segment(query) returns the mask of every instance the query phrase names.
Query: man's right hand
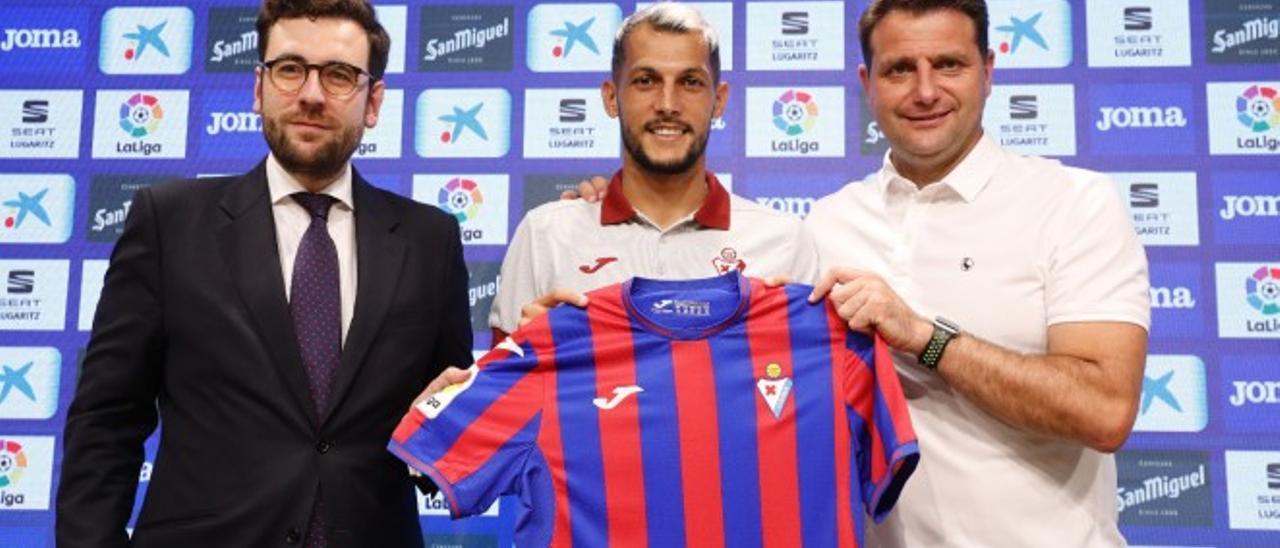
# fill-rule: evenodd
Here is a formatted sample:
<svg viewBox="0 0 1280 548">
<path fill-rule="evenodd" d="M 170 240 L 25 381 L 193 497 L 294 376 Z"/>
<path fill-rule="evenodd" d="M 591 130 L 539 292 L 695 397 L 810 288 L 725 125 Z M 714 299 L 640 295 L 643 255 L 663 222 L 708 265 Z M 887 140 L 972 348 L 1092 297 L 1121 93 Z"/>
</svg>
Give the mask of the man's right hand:
<svg viewBox="0 0 1280 548">
<path fill-rule="evenodd" d="M 468 370 L 461 369 L 457 367 L 449 366 L 429 383 L 425 389 L 416 397 L 413 403 L 415 405 L 430 398 L 437 393 L 449 386 L 466 382 L 470 378 L 471 374 Z"/>
<path fill-rule="evenodd" d="M 604 178 L 596 175 L 589 180 L 580 181 L 577 191 L 569 190 L 562 192 L 561 199 L 566 200 L 582 199 L 593 203 L 602 200 L 606 194 L 609 181 Z"/>
<path fill-rule="evenodd" d="M 519 321 L 519 326 L 524 326 L 549 310 L 562 303 L 567 303 L 581 308 L 587 305 L 588 299 L 585 295 L 568 289 L 555 289 L 550 292 L 521 307 L 521 317 Z"/>
</svg>

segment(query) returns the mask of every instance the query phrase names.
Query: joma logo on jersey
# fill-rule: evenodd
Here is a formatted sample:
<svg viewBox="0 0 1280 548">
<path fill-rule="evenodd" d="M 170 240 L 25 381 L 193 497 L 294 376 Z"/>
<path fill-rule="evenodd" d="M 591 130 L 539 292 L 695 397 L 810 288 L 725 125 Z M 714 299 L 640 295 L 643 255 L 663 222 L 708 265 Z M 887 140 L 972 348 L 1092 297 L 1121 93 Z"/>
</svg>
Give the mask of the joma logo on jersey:
<svg viewBox="0 0 1280 548">
<path fill-rule="evenodd" d="M 82 45 L 77 29 L 4 29 L 4 38 L 0 45 L 0 51 L 8 52 L 17 49 L 49 49 L 78 48 Z"/>
<path fill-rule="evenodd" d="M 1101 131 L 1109 131 L 1113 128 L 1154 128 L 1183 127 L 1187 126 L 1187 120 L 1181 108 L 1177 107 L 1100 107 L 1100 118 L 1096 123 L 1097 129 Z"/>
<path fill-rule="evenodd" d="M 1280 216 L 1280 195 L 1256 195 L 1252 196 L 1234 195 L 1223 195 L 1224 207 L 1217 212 L 1223 220 L 1231 220 L 1237 217 L 1273 217 Z"/>
<path fill-rule="evenodd" d="M 1151 303 L 1151 307 L 1157 309 L 1193 309 L 1196 305 L 1196 301 L 1193 294 L 1189 288 L 1180 286 L 1172 287 L 1162 287 L 1152 286 L 1149 290 L 1149 295 Z"/>
<path fill-rule="evenodd" d="M 1240 407 L 1247 404 L 1280 404 L 1280 381 L 1234 381 L 1232 385 L 1236 392 L 1229 397 L 1230 404 L 1235 407 Z"/>
<path fill-rule="evenodd" d="M 252 112 L 211 112 L 210 117 L 210 124 L 204 129 L 208 135 L 217 135 L 221 133 L 255 133 L 261 131 L 261 116 Z"/>
</svg>

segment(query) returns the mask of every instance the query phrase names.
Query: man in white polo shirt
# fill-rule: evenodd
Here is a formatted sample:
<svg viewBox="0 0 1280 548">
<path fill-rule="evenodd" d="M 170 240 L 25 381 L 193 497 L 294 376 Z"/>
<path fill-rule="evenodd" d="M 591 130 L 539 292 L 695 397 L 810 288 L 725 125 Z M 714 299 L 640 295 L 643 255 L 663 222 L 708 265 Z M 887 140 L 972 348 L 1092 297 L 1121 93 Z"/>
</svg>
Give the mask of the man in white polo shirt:
<svg viewBox="0 0 1280 548">
<path fill-rule="evenodd" d="M 1111 182 L 1100 174 L 1011 153 L 983 134 L 981 116 L 992 82 L 993 56 L 987 46 L 987 13 L 982 0 L 874 0 L 858 24 L 865 63 L 858 70 L 865 94 L 891 146 L 881 170 L 817 202 L 805 222 L 816 236 L 825 273 L 813 297 L 829 294 L 852 329 L 877 331 L 892 347 L 924 458 L 890 517 L 867 531 L 870 546 L 1124 546 L 1117 524 L 1115 452 L 1126 440 L 1136 415 L 1150 320 L 1146 258 Z"/>
<path fill-rule="evenodd" d="M 614 41 L 612 78 L 601 86 L 606 112 L 620 120 L 624 146 L 622 168 L 613 176 L 606 199 L 598 203 L 570 199 L 546 204 L 528 212 L 517 228 L 501 268 L 501 284 L 490 314 L 496 341 L 519 326 L 524 306 L 532 302 L 534 312 L 562 299 L 582 304 L 580 293 L 637 276 L 673 279 L 710 277 L 737 269 L 754 276 L 782 276 L 810 283 L 818 277 L 815 244 L 798 219 L 728 193 L 705 167 L 705 151 L 712 119 L 722 114 L 729 94 L 728 84 L 721 81 L 717 34 L 696 9 L 676 3 L 658 3 L 637 12 L 623 22 Z"/>
</svg>

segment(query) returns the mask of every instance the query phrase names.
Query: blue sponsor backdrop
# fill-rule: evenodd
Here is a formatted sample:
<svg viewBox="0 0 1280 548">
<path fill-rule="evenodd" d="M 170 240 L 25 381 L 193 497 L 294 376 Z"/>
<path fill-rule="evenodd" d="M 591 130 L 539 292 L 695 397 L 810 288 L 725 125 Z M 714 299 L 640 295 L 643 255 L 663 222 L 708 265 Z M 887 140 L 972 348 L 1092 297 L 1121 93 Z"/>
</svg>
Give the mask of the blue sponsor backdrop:
<svg viewBox="0 0 1280 548">
<path fill-rule="evenodd" d="M 1113 173 L 1152 261 L 1153 332 L 1138 426 L 1120 459 L 1122 529 L 1134 545 L 1238 546 L 1280 543 L 1280 233 L 1280 0 L 992 0 L 991 43 L 997 54 L 996 88 L 983 119 L 992 135 L 1022 151 L 1056 154 L 1069 164 Z M 0 10 L 0 546 L 52 546 L 52 497 L 58 481 L 62 423 L 73 391 L 103 268 L 133 190 L 162 178 L 237 173 L 251 168 L 266 152 L 252 107 L 252 68 L 257 49 L 252 0 L 9 1 Z M 387 102 L 378 130 L 368 132 L 356 164 L 376 185 L 447 208 L 478 236 L 467 243 L 476 327 L 481 329 L 508 237 L 525 211 L 588 174 L 610 174 L 619 166 L 617 124 L 604 116 L 595 91 L 606 76 L 613 28 L 637 3 L 386 0 L 378 9 L 394 40 L 386 86 L 399 96 Z M 855 21 L 866 1 L 710 2 L 705 11 L 726 37 L 723 75 L 733 89 L 725 119 L 715 124 L 709 164 L 743 196 L 796 215 L 806 215 L 813 200 L 879 167 L 886 145 L 862 99 L 856 73 L 860 58 Z M 484 516 L 452 524 L 440 499 L 423 499 L 419 508 L 430 545 L 510 546 L 515 506 L 504 501 Z M 461 186 L 469 200 L 439 202 Z M 140 471 L 140 492 L 146 489 L 151 460 Z M 490 342 L 478 329 L 477 349 Z"/>
</svg>

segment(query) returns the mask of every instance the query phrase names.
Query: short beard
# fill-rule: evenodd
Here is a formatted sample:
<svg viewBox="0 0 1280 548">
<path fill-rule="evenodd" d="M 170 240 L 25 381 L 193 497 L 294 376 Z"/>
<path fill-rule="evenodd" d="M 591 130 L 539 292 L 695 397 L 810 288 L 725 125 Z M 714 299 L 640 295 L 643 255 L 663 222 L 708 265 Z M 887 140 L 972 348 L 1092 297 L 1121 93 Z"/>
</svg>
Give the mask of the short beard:
<svg viewBox="0 0 1280 548">
<path fill-rule="evenodd" d="M 342 171 L 361 141 L 363 133 L 359 127 L 344 127 L 337 138 L 323 143 L 313 156 L 309 158 L 294 146 L 285 134 L 283 127 L 273 117 L 263 116 L 264 136 L 272 153 L 280 164 L 287 172 L 315 179 L 322 179 L 335 177 Z"/>
<path fill-rule="evenodd" d="M 648 156 L 638 138 L 634 138 L 628 128 L 624 126 L 621 132 L 624 146 L 632 158 L 641 169 L 651 173 L 663 175 L 676 175 L 685 173 L 695 167 L 704 154 L 710 135 L 710 123 L 701 139 L 694 142 L 684 157 L 679 160 L 672 162 L 661 163 Z"/>
</svg>

